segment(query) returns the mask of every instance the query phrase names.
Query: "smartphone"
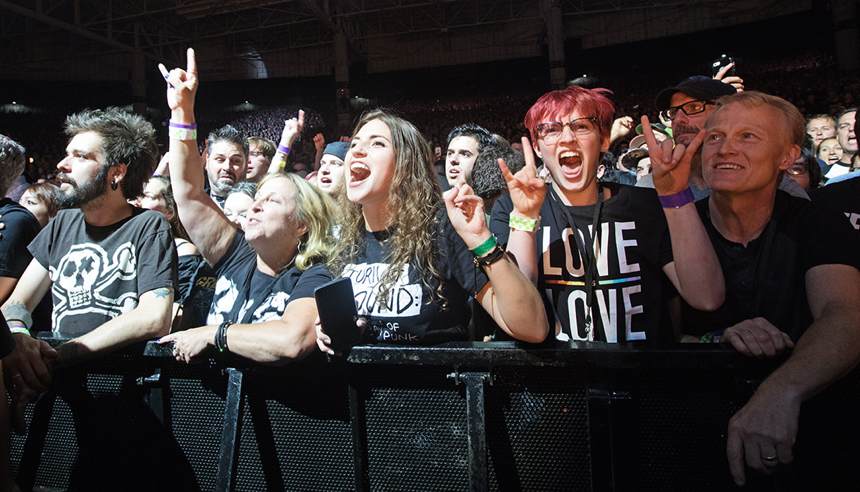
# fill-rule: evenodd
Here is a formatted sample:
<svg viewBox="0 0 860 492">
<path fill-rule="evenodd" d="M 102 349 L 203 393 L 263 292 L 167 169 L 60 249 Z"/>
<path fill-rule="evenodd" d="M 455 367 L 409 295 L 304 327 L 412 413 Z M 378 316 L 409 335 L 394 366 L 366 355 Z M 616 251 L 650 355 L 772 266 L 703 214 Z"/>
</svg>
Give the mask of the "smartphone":
<svg viewBox="0 0 860 492">
<path fill-rule="evenodd" d="M 735 62 L 733 59 L 724 54 L 712 63 L 712 76 L 716 76 L 721 69 L 726 66 Z M 729 76 L 736 76 L 735 70 L 736 66 L 734 66 L 724 75 Z"/>
<path fill-rule="evenodd" d="M 322 329 L 331 339 L 330 347 L 337 352 L 357 344 L 361 341 L 361 329 L 355 324 L 358 317 L 351 280 L 347 276 L 326 283 L 316 288 L 314 293 Z"/>
</svg>

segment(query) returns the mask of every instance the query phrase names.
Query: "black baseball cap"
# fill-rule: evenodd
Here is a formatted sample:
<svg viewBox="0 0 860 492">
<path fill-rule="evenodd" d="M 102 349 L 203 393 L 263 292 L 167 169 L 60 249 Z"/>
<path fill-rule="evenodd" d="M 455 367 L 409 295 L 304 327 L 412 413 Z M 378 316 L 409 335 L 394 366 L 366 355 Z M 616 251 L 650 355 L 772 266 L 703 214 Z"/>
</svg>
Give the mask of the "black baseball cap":
<svg viewBox="0 0 860 492">
<path fill-rule="evenodd" d="M 655 103 L 658 110 L 662 111 L 670 107 L 670 103 L 672 96 L 676 93 L 680 92 L 698 100 L 714 100 L 722 96 L 736 94 L 736 89 L 731 85 L 723 82 L 706 76 L 698 75 L 683 80 L 676 86 L 662 90 L 655 99 Z"/>
</svg>

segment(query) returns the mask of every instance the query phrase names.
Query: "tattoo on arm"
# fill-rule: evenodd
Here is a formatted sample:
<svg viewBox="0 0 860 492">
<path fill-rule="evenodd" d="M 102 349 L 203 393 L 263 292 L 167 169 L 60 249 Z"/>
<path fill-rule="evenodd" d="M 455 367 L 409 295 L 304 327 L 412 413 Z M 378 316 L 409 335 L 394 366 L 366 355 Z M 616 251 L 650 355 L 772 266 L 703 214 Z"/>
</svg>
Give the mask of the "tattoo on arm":
<svg viewBox="0 0 860 492">
<path fill-rule="evenodd" d="M 153 291 L 158 298 L 164 298 L 168 296 L 174 290 L 171 288 L 158 288 Z"/>
<path fill-rule="evenodd" d="M 25 325 L 25 328 L 30 329 L 33 323 L 31 314 L 23 303 L 16 301 L 9 301 L 2 309 L 3 316 L 8 320 L 12 320 L 12 319 L 20 321 Z"/>
</svg>

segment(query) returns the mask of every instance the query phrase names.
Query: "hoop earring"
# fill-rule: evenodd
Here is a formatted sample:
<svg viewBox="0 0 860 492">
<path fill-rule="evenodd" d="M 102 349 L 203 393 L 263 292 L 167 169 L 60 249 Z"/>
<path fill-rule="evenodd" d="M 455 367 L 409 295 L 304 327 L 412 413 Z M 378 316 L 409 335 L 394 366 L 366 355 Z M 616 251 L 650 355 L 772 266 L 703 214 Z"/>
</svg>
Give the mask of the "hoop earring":
<svg viewBox="0 0 860 492">
<path fill-rule="evenodd" d="M 118 189 L 118 185 L 117 182 L 113 181 L 115 182 L 111 182 L 111 189 L 115 191 Z"/>
</svg>

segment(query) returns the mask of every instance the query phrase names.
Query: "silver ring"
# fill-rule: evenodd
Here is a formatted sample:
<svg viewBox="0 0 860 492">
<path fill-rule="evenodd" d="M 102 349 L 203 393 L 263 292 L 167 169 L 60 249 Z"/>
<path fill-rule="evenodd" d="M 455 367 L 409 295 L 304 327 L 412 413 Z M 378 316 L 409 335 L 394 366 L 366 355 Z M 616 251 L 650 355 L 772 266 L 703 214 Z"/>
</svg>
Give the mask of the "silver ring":
<svg viewBox="0 0 860 492">
<path fill-rule="evenodd" d="M 777 460 L 777 456 L 773 456 L 771 457 L 762 457 L 762 460 L 767 461 L 773 461 Z"/>
<path fill-rule="evenodd" d="M 22 375 L 23 374 L 19 373 L 14 375 L 10 378 L 13 379 L 17 377 L 22 377 Z"/>
</svg>

